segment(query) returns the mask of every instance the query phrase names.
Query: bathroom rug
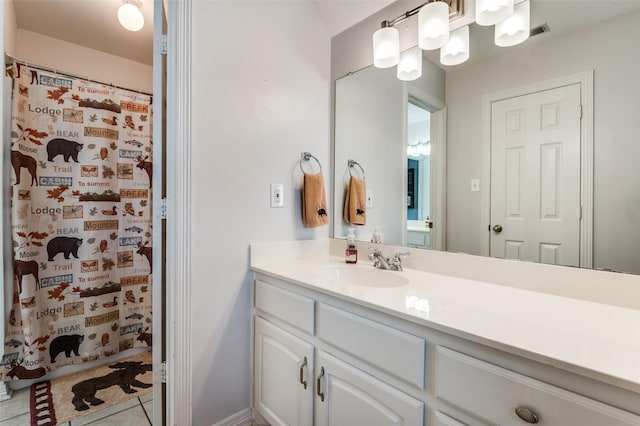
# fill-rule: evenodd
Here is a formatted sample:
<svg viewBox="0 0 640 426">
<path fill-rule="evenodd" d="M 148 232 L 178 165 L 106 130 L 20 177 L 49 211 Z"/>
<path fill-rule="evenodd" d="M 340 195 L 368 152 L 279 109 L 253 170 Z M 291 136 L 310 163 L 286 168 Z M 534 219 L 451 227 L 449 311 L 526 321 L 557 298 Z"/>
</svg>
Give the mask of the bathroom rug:
<svg viewBox="0 0 640 426">
<path fill-rule="evenodd" d="M 145 352 L 84 371 L 68 375 L 51 380 L 37 383 L 31 386 L 30 410 L 31 416 L 31 426 L 51 426 L 64 423 L 74 419 L 145 394 L 151 392 L 153 380 L 152 369 L 152 352 Z"/>
</svg>

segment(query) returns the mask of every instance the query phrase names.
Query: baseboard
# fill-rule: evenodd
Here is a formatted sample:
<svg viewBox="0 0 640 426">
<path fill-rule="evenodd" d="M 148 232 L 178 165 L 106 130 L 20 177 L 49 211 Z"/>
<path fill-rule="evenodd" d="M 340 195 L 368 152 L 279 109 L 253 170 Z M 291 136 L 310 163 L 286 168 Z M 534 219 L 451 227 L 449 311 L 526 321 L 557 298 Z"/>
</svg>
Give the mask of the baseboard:
<svg viewBox="0 0 640 426">
<path fill-rule="evenodd" d="M 251 426 L 253 423 L 252 416 L 252 412 L 251 408 L 247 408 L 230 416 L 214 424 L 213 426 Z"/>
<path fill-rule="evenodd" d="M 13 390 L 8 386 L 8 382 L 0 382 L 0 401 L 4 401 L 9 399 L 12 398 L 13 392 Z"/>
</svg>

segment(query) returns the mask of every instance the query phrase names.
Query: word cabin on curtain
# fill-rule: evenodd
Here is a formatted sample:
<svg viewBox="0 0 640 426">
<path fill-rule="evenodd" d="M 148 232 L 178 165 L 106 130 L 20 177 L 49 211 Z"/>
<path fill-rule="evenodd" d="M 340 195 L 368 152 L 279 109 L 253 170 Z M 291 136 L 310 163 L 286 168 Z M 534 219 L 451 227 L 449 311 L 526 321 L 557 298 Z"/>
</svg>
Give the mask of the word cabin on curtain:
<svg viewBox="0 0 640 426">
<path fill-rule="evenodd" d="M 151 198 L 152 174 L 152 121 L 151 96 L 62 75 L 32 67 L 15 64 L 7 69 L 13 77 L 11 127 L 11 162 L 12 166 L 11 221 L 14 263 L 14 276 L 13 295 L 2 363 L 1 380 L 35 378 L 62 366 L 96 360 L 133 347 L 151 346 L 152 202 Z"/>
</svg>

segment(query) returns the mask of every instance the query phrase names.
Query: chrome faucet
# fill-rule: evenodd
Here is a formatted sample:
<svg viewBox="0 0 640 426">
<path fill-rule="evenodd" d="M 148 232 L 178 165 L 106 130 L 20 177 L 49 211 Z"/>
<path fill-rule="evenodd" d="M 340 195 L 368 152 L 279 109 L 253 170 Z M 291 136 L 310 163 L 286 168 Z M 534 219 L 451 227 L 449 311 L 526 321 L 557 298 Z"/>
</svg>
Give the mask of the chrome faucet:
<svg viewBox="0 0 640 426">
<path fill-rule="evenodd" d="M 385 257 L 379 249 L 374 248 L 370 247 L 369 249 L 373 252 L 368 255 L 369 260 L 374 261 L 373 265 L 375 268 L 382 269 L 397 271 L 403 271 L 401 257 L 402 256 L 410 255 L 410 252 L 399 252 L 395 254 L 392 258 Z"/>
</svg>

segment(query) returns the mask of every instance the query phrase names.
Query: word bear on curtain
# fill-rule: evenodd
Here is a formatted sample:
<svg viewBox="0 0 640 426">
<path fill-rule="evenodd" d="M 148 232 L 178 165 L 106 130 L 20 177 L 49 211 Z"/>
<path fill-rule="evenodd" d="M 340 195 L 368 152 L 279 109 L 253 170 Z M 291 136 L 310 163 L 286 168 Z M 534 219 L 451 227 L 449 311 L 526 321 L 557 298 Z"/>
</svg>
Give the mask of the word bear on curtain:
<svg viewBox="0 0 640 426">
<path fill-rule="evenodd" d="M 13 243 L 14 281 L 4 284 L 14 287 L 0 376 L 1 380 L 36 378 L 62 366 L 92 361 L 134 347 L 150 347 L 152 298 L 152 206 L 151 191 L 152 183 L 151 96 L 57 74 L 34 67 L 15 64 L 7 69 L 13 78 L 11 121 L 11 138 L 4 143 L 11 143 L 11 232 Z"/>
</svg>

